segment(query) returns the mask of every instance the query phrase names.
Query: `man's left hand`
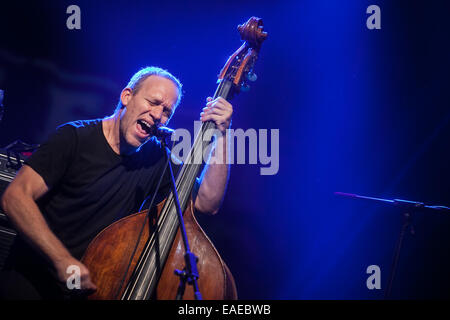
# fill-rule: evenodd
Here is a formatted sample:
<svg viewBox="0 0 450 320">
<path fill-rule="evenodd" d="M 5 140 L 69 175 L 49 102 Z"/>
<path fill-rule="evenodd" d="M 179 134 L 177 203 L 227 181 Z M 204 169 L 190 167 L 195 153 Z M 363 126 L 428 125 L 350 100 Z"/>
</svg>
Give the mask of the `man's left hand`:
<svg viewBox="0 0 450 320">
<path fill-rule="evenodd" d="M 228 101 L 221 97 L 219 97 L 213 100 L 211 97 L 208 97 L 206 106 L 203 111 L 200 115 L 200 119 L 202 122 L 211 121 L 215 122 L 217 129 L 224 134 L 226 133 L 226 129 L 230 127 L 231 122 L 231 118 L 233 111 L 233 107 Z"/>
</svg>

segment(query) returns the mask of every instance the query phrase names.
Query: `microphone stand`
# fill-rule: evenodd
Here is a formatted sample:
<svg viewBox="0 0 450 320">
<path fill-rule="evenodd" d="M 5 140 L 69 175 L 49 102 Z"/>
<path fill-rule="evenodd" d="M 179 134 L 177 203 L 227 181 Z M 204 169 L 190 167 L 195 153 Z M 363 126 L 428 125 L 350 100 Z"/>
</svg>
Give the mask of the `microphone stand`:
<svg viewBox="0 0 450 320">
<path fill-rule="evenodd" d="M 171 163 L 170 158 L 170 152 L 167 146 L 166 137 L 172 133 L 168 130 L 165 134 L 159 129 L 159 134 L 164 135 L 161 140 L 162 147 L 164 148 L 166 160 L 168 164 L 171 180 L 171 187 L 176 206 L 180 229 L 180 231 L 183 241 L 185 249 L 185 253 L 184 258 L 185 262 L 185 266 L 183 270 L 174 269 L 174 273 L 180 278 L 179 286 L 177 291 L 176 300 L 181 300 L 184 294 L 186 282 L 193 286 L 195 300 L 202 300 L 202 296 L 199 290 L 197 281 L 199 277 L 197 266 L 198 258 L 190 250 L 189 244 L 188 240 L 181 207 L 180 205 Z"/>
<path fill-rule="evenodd" d="M 450 213 L 450 208 L 443 206 L 435 206 L 425 205 L 425 203 L 399 199 L 393 199 L 393 200 L 378 198 L 364 196 L 339 192 L 335 192 L 335 195 L 347 197 L 355 199 L 367 200 L 379 202 L 386 204 L 395 206 L 403 209 L 403 221 L 401 230 L 395 248 L 389 279 L 385 293 L 384 298 L 387 299 L 390 297 L 392 286 L 396 271 L 402 245 L 406 231 L 410 228 L 411 235 L 414 235 L 414 229 L 411 222 L 411 217 L 413 212 L 426 211 L 436 211 Z"/>
</svg>

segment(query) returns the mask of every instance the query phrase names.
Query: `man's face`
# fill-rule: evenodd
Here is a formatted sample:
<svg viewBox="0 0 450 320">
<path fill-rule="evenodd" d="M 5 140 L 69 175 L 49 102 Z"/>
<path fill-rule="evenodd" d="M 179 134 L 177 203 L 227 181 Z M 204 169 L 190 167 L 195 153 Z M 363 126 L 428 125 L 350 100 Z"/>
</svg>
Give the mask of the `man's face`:
<svg viewBox="0 0 450 320">
<path fill-rule="evenodd" d="M 165 125 L 172 115 L 174 106 L 178 97 L 178 90 L 175 84 L 170 80 L 166 78 L 158 76 L 148 76 L 142 83 L 138 91 L 133 93 L 129 88 L 123 90 L 121 96 L 122 103 L 125 107 L 120 112 L 120 140 L 126 143 L 127 148 L 137 149 L 151 138 L 156 128 L 161 125 Z"/>
</svg>

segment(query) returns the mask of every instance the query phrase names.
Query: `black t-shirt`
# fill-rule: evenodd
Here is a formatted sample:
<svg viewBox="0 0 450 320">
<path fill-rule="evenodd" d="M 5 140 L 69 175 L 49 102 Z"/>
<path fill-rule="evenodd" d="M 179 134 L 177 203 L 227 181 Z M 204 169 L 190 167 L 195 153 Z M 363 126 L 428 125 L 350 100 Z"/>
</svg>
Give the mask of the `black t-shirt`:
<svg viewBox="0 0 450 320">
<path fill-rule="evenodd" d="M 115 153 L 108 143 L 103 133 L 101 119 L 70 122 L 59 127 L 50 137 L 25 163 L 36 171 L 44 180 L 50 191 L 37 202 L 51 229 L 64 244 L 75 258 L 81 258 L 90 241 L 103 229 L 121 217 L 137 212 L 144 199 L 154 193 L 160 177 L 164 173 L 157 199 L 162 200 L 170 190 L 169 170 L 165 170 L 166 164 L 163 148 L 155 139 L 151 139 L 136 152 L 128 156 L 122 156 Z M 175 173 L 181 167 L 173 163 Z"/>
</svg>

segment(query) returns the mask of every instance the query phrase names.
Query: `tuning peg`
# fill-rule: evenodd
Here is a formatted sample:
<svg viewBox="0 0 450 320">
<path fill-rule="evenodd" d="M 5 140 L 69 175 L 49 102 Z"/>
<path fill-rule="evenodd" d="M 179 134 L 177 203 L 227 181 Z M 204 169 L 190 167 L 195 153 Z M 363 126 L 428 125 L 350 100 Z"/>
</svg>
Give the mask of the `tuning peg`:
<svg viewBox="0 0 450 320">
<path fill-rule="evenodd" d="M 250 71 L 247 75 L 247 79 L 252 82 L 253 82 L 257 80 L 257 75 L 255 73 L 251 72 Z"/>
<path fill-rule="evenodd" d="M 250 90 L 250 86 L 243 84 L 242 86 L 241 84 L 241 88 L 240 86 L 242 92 L 248 92 Z"/>
</svg>

